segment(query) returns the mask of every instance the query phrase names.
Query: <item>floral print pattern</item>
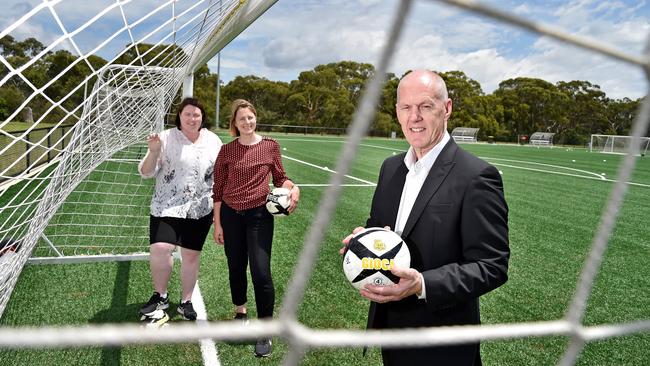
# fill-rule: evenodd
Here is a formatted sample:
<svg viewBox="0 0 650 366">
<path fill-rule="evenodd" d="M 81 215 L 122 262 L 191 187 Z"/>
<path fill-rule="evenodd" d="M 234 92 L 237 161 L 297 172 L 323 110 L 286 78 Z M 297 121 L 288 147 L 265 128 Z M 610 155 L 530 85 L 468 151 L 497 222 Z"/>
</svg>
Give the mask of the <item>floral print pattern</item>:
<svg viewBox="0 0 650 366">
<path fill-rule="evenodd" d="M 150 208 L 152 216 L 161 217 L 172 217 L 198 219 L 210 213 L 213 208 L 212 192 L 214 163 L 222 145 L 221 139 L 213 133 L 205 129 L 201 129 L 199 137 L 193 144 L 177 127 L 163 131 L 159 134 L 162 145 L 162 150 L 153 172 L 149 175 L 142 174 L 143 159 L 138 168 L 141 175 L 145 178 L 156 178 L 155 188 Z"/>
</svg>

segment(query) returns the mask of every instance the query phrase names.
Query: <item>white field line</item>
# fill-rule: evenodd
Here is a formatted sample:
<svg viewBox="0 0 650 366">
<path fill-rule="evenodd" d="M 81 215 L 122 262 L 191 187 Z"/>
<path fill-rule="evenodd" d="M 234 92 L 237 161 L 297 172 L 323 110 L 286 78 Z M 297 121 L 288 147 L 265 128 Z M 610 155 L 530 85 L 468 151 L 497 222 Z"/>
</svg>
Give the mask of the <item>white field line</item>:
<svg viewBox="0 0 650 366">
<path fill-rule="evenodd" d="M 213 340 L 208 338 L 209 339 L 200 339 L 199 342 L 204 365 L 209 366 L 220 366 L 218 355 L 218 351 Z M 207 314 L 205 306 L 197 280 L 191 301 L 197 314 L 197 318 L 196 322 L 198 326 L 207 325 Z"/>
<path fill-rule="evenodd" d="M 375 145 L 367 144 L 359 144 L 359 146 L 369 147 L 381 149 L 390 150 L 394 152 L 400 153 L 406 151 L 404 150 L 403 150 L 392 148 Z"/>
<path fill-rule="evenodd" d="M 600 174 L 584 170 L 563 166 L 534 162 L 508 159 L 484 157 L 479 157 L 493 163 L 491 164 L 517 169 L 567 176 L 615 183 L 616 180 L 606 178 Z M 495 162 L 495 160 L 501 161 L 542 166 L 573 171 L 586 174 L 586 175 L 561 172 L 550 170 L 531 168 Z M 336 172 L 326 167 L 323 167 L 303 161 L 298 159 L 283 155 L 283 157 L 297 162 L 323 170 L 331 172 Z M 347 174 L 346 177 L 365 183 L 364 185 L 345 184 L 341 186 L 376 186 L 376 184 Z M 398 150 L 376 145 L 364 144 L 359 144 L 363 146 L 394 151 L 400 151 Z M 628 185 L 650 188 L 649 184 L 631 182 L 627 182 Z M 330 184 L 302 184 L 301 182 L 301 186 L 326 187 Z M 312 140 L 304 139 L 300 141 L 312 141 L 316 142 L 320 140 Z M 339 141 L 326 141 L 329 142 L 341 142 Z"/>
<path fill-rule="evenodd" d="M 282 157 L 303 164 L 322 170 L 334 173 L 336 173 L 337 172 L 327 167 L 322 167 L 308 162 L 284 155 L 282 155 Z M 372 182 L 363 179 L 348 175 L 345 175 L 345 177 L 365 183 L 366 185 L 370 185 L 375 186 L 376 184 Z"/>
<path fill-rule="evenodd" d="M 606 181 L 607 179 L 600 175 L 595 176 L 595 177 L 576 174 L 545 170 L 543 169 L 538 169 L 507 164 L 495 162 L 489 162 L 496 166 L 500 166 L 512 168 L 516 169 L 546 173 L 560 175 L 580 178 L 591 179 L 595 180 Z"/>
<path fill-rule="evenodd" d="M 515 169 L 525 170 L 558 175 L 569 176 L 579 178 L 596 180 L 604 182 L 609 182 L 616 183 L 617 180 L 606 178 L 599 174 L 591 172 L 587 172 L 588 173 L 595 176 L 588 176 L 577 174 L 568 173 L 539 169 L 518 166 L 500 163 L 491 161 L 492 160 L 508 160 L 506 159 L 497 159 L 482 157 L 484 159 L 490 161 L 494 165 L 507 167 Z M 633 182 L 626 182 L 626 184 L 639 187 L 650 188 L 650 184 L 646 184 Z M 534 164 L 545 165 L 545 164 L 521 161 L 509 160 L 510 161 L 523 163 L 528 164 Z M 558 166 L 554 166 L 561 168 L 585 172 L 577 169 L 570 168 Z"/>
<path fill-rule="evenodd" d="M 526 170 L 559 175 L 568 176 L 586 179 L 596 180 L 604 182 L 610 182 L 614 183 L 618 181 L 600 176 L 600 178 L 596 177 L 567 173 L 553 171 L 549 171 L 541 169 L 528 168 L 506 164 L 492 162 L 493 165 L 502 166 L 508 167 L 516 169 Z M 650 188 L 650 185 L 646 184 L 631 182 L 626 182 L 626 184 L 631 185 L 647 188 Z"/>
<path fill-rule="evenodd" d="M 312 139 L 306 138 L 287 138 L 275 137 L 271 137 L 276 140 L 289 141 L 311 142 L 315 142 L 322 143 L 320 142 L 331 143 L 343 143 L 347 140 L 341 139 L 339 138 L 337 141 L 335 137 L 334 137 L 329 140 Z"/>
<path fill-rule="evenodd" d="M 605 182 L 617 183 L 617 180 L 606 178 L 600 174 L 584 170 L 568 167 L 556 165 L 526 161 L 487 157 L 481 156 L 480 158 L 489 161 L 494 165 L 496 165 L 518 169 L 567 176 L 588 179 L 597 180 Z M 583 173 L 588 175 L 574 174 L 541 169 L 530 168 L 494 162 L 496 160 L 516 163 L 536 165 L 556 168 L 574 171 Z M 633 182 L 625 182 L 629 185 L 650 188 L 650 184 L 646 184 Z M 359 144 L 362 146 L 391 150 L 397 150 L 381 146 L 366 144 Z"/>
<path fill-rule="evenodd" d="M 650 188 L 650 186 L 649 184 L 645 184 L 632 182 L 628 182 L 625 184 L 632 185 L 646 188 Z M 605 179 L 605 181 L 612 182 L 614 183 L 618 181 L 611 179 Z"/>
<path fill-rule="evenodd" d="M 209 326 L 207 319 L 207 313 L 197 278 L 192 295 L 191 301 L 197 314 L 196 325 L 203 327 Z M 218 356 L 218 352 L 214 342 L 211 338 L 199 339 L 199 343 L 202 355 L 204 365 L 209 366 L 221 366 Z M 182 257 L 180 247 L 177 247 L 175 252 L 182 263 Z"/>
<path fill-rule="evenodd" d="M 298 138 L 294 139 L 290 138 L 285 138 L 281 140 L 307 142 L 315 142 L 322 143 L 320 142 L 333 143 L 344 143 L 347 141 L 345 140 L 326 140 L 308 139 L 304 139 Z M 376 145 L 368 144 L 359 144 L 359 146 L 369 147 L 388 150 L 393 151 L 400 153 L 404 151 L 406 151 L 398 148 L 393 148 Z M 275 138 L 276 140 L 280 140 L 281 139 L 279 138 Z"/>
<path fill-rule="evenodd" d="M 584 173 L 589 175 L 593 175 L 597 177 L 602 180 L 606 180 L 607 179 L 600 174 L 584 170 L 573 168 L 557 165 L 547 164 L 543 163 L 514 160 L 509 159 L 495 158 L 481 157 L 482 159 L 491 160 L 497 160 L 509 162 L 536 165 L 555 168 L 562 169 Z M 549 171 L 530 169 L 534 171 L 549 172 L 553 171 Z M 579 175 L 570 175 L 574 176 L 585 177 Z M 556 172 L 559 174 L 568 174 L 564 173 Z"/>
<path fill-rule="evenodd" d="M 327 183 L 326 184 L 308 183 L 301 183 L 300 182 L 299 187 L 328 187 L 332 185 Z M 367 184 L 363 183 L 365 184 L 341 184 L 341 187 L 374 187 L 377 185 L 375 184 Z"/>
</svg>

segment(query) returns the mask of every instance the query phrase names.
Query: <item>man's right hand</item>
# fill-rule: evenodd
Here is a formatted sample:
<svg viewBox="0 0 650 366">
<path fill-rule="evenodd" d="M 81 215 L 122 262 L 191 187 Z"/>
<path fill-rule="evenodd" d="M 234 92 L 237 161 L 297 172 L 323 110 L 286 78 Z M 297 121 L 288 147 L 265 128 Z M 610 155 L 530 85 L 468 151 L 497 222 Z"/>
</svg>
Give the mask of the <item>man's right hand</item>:
<svg viewBox="0 0 650 366">
<path fill-rule="evenodd" d="M 149 135 L 147 139 L 148 148 L 151 152 L 155 154 L 159 154 L 160 153 L 162 144 L 159 135 L 154 133 L 154 134 Z"/>
<path fill-rule="evenodd" d="M 359 232 L 365 228 L 362 227 L 356 227 L 352 232 L 352 233 L 345 237 L 342 241 L 342 243 L 345 245 L 339 250 L 339 254 L 342 255 L 344 254 L 346 249 L 349 244 L 349 242 L 353 236 L 357 234 Z"/>
</svg>

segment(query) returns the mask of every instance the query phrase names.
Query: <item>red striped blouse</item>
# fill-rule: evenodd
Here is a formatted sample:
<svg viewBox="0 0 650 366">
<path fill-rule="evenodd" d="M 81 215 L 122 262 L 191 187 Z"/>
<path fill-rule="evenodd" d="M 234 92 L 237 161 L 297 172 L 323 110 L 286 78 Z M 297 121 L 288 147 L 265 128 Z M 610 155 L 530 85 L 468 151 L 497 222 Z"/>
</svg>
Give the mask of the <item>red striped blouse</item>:
<svg viewBox="0 0 650 366">
<path fill-rule="evenodd" d="M 272 176 L 273 186 L 280 187 L 288 178 L 284 170 L 281 160 L 280 146 L 275 140 L 264 137 L 259 143 L 251 145 L 243 145 L 236 139 L 222 146 L 216 160 L 214 172 L 213 198 L 214 202 L 223 202 L 232 208 L 239 211 L 254 208 L 265 204 L 267 195 L 270 191 L 269 186 L 269 180 Z"/>
</svg>

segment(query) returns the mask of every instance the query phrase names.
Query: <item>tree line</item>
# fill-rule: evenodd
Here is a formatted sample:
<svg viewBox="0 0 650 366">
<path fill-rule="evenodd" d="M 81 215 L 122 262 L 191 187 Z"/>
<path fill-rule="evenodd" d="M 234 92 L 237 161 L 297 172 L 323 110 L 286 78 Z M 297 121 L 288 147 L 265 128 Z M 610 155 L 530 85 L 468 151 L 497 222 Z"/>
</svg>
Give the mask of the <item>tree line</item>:
<svg viewBox="0 0 650 366">
<path fill-rule="evenodd" d="M 642 99 L 615 99 L 607 97 L 598 85 L 583 80 L 563 81 L 553 83 L 537 78 L 519 77 L 502 81 L 492 93 L 486 94 L 479 83 L 461 71 L 440 72 L 447 85 L 454 109 L 449 124 L 449 131 L 456 127 L 479 127 L 479 140 L 484 140 L 491 136 L 498 141 L 517 141 L 519 135 L 529 135 L 537 131 L 556 133 L 555 143 L 579 145 L 586 143 L 593 133 L 620 135 L 628 135 Z M 341 61 L 317 66 L 298 75 L 297 79 L 289 82 L 274 81 L 252 75 L 240 76 L 221 86 L 219 127 L 227 128 L 230 102 L 239 98 L 248 99 L 257 107 L 259 123 L 277 125 L 298 125 L 316 128 L 346 128 L 351 123 L 355 108 L 361 97 L 365 83 L 376 72 L 372 64 L 350 61 Z M 392 130 L 401 135 L 395 113 L 395 97 L 399 76 L 389 73 L 370 129 L 373 135 L 387 136 Z M 21 72 L 36 88 L 40 88 L 71 64 L 78 57 L 65 50 L 51 51 Z M 44 94 L 56 101 L 66 95 L 91 74 L 90 64 L 95 70 L 107 64 L 103 58 L 92 55 L 84 62 L 80 62 L 44 90 Z M 46 48 L 37 40 L 31 37 L 19 42 L 9 35 L 0 39 L 1 53 L 14 68 L 23 65 Z M 214 124 L 216 111 L 216 88 L 218 77 L 204 63 L 194 74 L 194 94 L 205 106 L 210 123 Z M 0 119 L 5 120 L 34 90 L 19 76 L 15 75 L 0 88 Z M 174 47 L 140 44 L 127 50 L 115 63 L 126 64 L 133 62 L 140 54 L 147 53 L 145 64 L 156 61 L 162 53 L 182 55 L 182 50 Z M 92 89 L 92 79 L 88 82 L 87 91 L 80 87 L 61 105 L 68 111 L 83 102 L 85 92 Z M 35 120 L 52 107 L 48 99 L 38 96 L 29 103 Z M 56 108 L 46 116 L 46 122 L 58 122 L 65 112 Z M 0 78 L 4 78 L 8 71 L 6 67 L 0 64 Z"/>
</svg>

